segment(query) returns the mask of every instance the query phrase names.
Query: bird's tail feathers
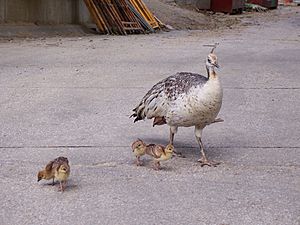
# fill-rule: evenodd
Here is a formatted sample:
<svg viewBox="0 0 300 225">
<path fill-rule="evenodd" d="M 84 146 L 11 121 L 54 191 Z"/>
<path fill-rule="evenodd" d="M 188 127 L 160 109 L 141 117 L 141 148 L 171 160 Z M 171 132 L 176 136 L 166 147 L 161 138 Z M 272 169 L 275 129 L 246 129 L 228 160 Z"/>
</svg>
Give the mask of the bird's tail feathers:
<svg viewBox="0 0 300 225">
<path fill-rule="evenodd" d="M 144 104 L 140 104 L 139 106 L 132 110 L 135 112 L 130 116 L 130 118 L 134 117 L 135 119 L 134 118 L 134 123 L 140 120 L 143 120 L 145 118 L 145 114 L 144 112 L 145 106 Z"/>
</svg>

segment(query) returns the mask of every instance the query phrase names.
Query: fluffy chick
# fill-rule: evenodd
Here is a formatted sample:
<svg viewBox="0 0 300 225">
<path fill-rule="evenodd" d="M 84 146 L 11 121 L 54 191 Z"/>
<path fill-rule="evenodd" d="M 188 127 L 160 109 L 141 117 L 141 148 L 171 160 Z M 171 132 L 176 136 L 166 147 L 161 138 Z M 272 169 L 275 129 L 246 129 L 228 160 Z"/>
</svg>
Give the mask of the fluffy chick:
<svg viewBox="0 0 300 225">
<path fill-rule="evenodd" d="M 54 170 L 52 170 L 52 167 L 53 161 L 50 161 L 46 166 L 44 170 L 39 171 L 37 177 L 38 175 L 38 180 L 37 180 L 38 182 L 43 179 L 48 180 L 52 179 L 52 185 L 54 185 Z"/>
<path fill-rule="evenodd" d="M 168 160 L 172 157 L 174 149 L 174 146 L 171 144 L 169 144 L 165 147 L 161 145 L 150 144 L 146 146 L 146 153 L 154 158 L 154 165 L 155 165 L 154 169 L 159 170 L 160 168 L 160 161 L 164 161 Z"/>
<path fill-rule="evenodd" d="M 136 164 L 137 166 L 141 166 L 142 164 L 141 160 L 140 162 L 140 157 L 144 155 L 145 155 L 146 151 L 146 144 L 141 140 L 139 139 L 135 141 L 132 144 L 132 150 L 136 158 Z"/>
<path fill-rule="evenodd" d="M 60 186 L 59 191 L 63 191 L 62 192 L 65 190 L 67 178 L 69 177 L 70 173 L 70 168 L 68 159 L 64 157 L 59 157 L 51 161 L 46 165 L 45 169 L 38 172 L 38 181 L 40 181 L 42 179 L 47 179 L 45 180 L 53 179 L 53 181 L 52 185 L 54 185 L 54 179 L 58 180 L 60 182 Z"/>
</svg>

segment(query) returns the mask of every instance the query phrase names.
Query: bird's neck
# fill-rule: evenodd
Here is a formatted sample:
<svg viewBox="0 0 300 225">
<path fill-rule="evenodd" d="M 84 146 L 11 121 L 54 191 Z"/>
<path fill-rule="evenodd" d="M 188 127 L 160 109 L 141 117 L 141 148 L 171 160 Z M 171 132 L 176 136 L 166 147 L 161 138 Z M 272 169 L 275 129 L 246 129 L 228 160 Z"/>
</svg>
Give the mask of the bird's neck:
<svg viewBox="0 0 300 225">
<path fill-rule="evenodd" d="M 164 151 L 163 158 L 166 160 L 171 158 L 172 156 L 172 152 L 168 152 Z"/>
<path fill-rule="evenodd" d="M 216 79 L 217 77 L 217 75 L 213 67 L 209 67 L 211 68 L 208 68 L 208 79 Z"/>
<path fill-rule="evenodd" d="M 52 178 L 52 175 L 51 171 L 43 170 L 39 172 L 41 173 L 42 176 L 44 180 L 45 178 L 47 180 Z"/>
</svg>

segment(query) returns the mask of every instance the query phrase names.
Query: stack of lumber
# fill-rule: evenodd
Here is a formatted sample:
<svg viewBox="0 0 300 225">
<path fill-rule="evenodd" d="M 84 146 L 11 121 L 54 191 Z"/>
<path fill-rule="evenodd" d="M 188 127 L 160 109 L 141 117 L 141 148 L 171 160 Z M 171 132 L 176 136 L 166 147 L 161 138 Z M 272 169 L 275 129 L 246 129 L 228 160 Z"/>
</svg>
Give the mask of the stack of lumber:
<svg viewBox="0 0 300 225">
<path fill-rule="evenodd" d="M 159 25 L 155 18 L 151 12 L 143 2 L 142 0 L 129 0 L 129 1 L 135 8 L 145 19 L 151 26 L 151 27 L 155 29 L 160 27 L 159 26 Z"/>
<path fill-rule="evenodd" d="M 99 32 L 103 34 L 115 34 L 124 35 L 138 33 L 154 32 L 154 29 L 160 29 L 159 23 L 150 11 L 142 1 L 143 0 L 84 0 L 87 7 L 93 19 L 97 26 Z"/>
</svg>

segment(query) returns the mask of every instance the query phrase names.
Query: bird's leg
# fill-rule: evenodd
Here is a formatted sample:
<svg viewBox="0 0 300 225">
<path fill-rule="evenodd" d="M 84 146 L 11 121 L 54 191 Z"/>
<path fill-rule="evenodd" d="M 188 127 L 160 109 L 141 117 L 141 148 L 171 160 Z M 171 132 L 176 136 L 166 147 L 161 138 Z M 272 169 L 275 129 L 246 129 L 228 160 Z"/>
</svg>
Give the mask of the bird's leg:
<svg viewBox="0 0 300 225">
<path fill-rule="evenodd" d="M 63 192 L 63 188 L 62 181 L 59 181 L 60 183 L 59 191 Z"/>
<path fill-rule="evenodd" d="M 203 145 L 202 141 L 200 137 L 196 137 L 197 140 L 200 147 L 201 155 L 202 155 L 200 159 L 197 161 L 200 162 L 201 167 L 206 166 L 204 165 L 211 166 L 215 167 L 220 164 L 220 162 L 211 161 L 210 162 L 207 158 L 205 154 Z"/>
<path fill-rule="evenodd" d="M 67 181 L 66 179 L 63 184 L 63 190 L 61 191 L 64 191 L 66 187 Z"/>
<path fill-rule="evenodd" d="M 197 161 L 200 162 L 201 167 L 206 166 L 204 165 L 211 166 L 215 167 L 220 164 L 220 162 L 209 161 L 207 158 L 205 153 L 203 144 L 201 139 L 202 133 L 202 129 L 200 129 L 196 127 L 195 129 L 195 133 L 196 139 L 199 145 L 201 154 L 201 158 Z"/>
<path fill-rule="evenodd" d="M 136 156 L 136 164 L 137 166 L 141 166 L 142 164 L 140 160 L 140 156 Z"/>
<path fill-rule="evenodd" d="M 54 177 L 53 179 L 52 186 L 54 186 Z"/>
<path fill-rule="evenodd" d="M 156 170 L 160 170 L 160 162 L 159 161 L 155 161 L 154 164 L 154 169 Z"/>
<path fill-rule="evenodd" d="M 172 146 L 174 142 L 174 137 L 175 133 L 177 133 L 178 128 L 176 127 L 170 127 L 170 138 L 169 142 Z M 184 158 L 186 157 L 180 152 L 175 151 L 177 150 L 173 150 L 173 154 L 176 156 Z"/>
<path fill-rule="evenodd" d="M 172 127 L 170 127 L 170 144 L 173 145 L 174 141 L 174 136 L 177 131 L 177 129 L 175 129 Z"/>
<path fill-rule="evenodd" d="M 169 141 L 171 145 L 173 145 L 174 139 L 174 137 L 175 133 L 173 133 L 171 127 L 170 129 L 170 140 Z"/>
</svg>

